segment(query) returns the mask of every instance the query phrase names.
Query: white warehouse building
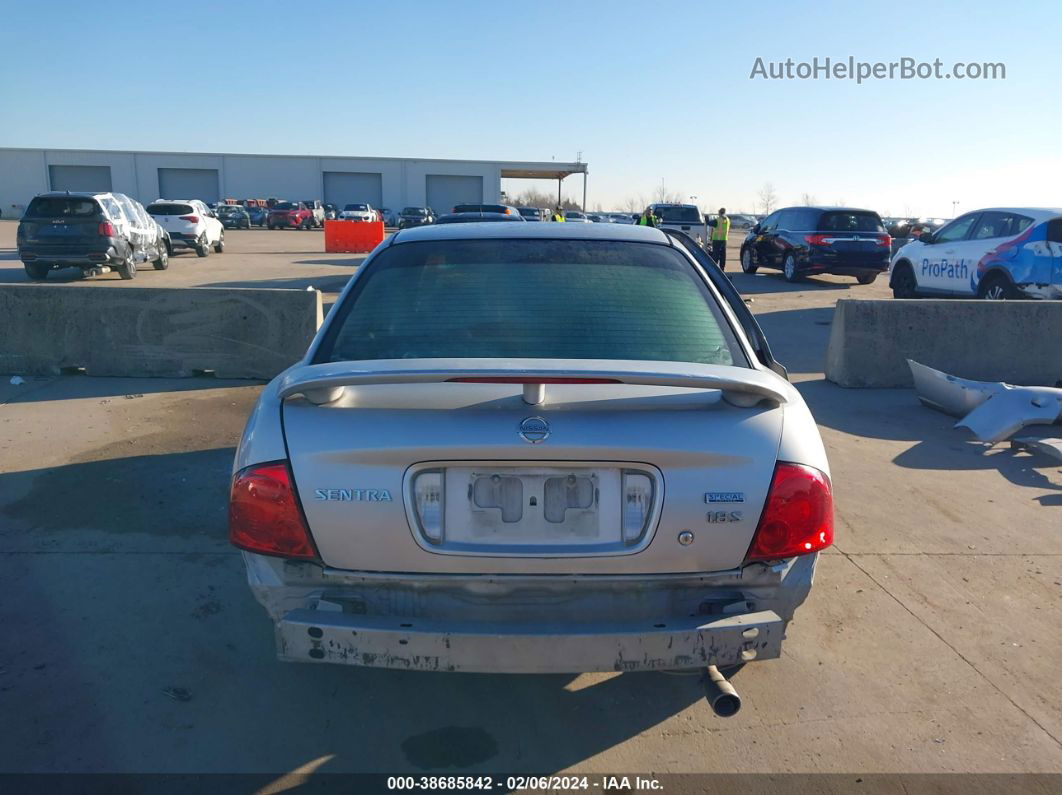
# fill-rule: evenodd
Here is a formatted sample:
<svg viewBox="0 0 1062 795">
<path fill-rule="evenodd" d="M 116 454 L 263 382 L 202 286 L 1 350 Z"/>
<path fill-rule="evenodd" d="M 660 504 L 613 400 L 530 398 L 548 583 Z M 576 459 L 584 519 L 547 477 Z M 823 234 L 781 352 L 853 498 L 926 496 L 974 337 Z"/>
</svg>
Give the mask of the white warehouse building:
<svg viewBox="0 0 1062 795">
<path fill-rule="evenodd" d="M 3 218 L 19 217 L 32 196 L 52 190 L 111 191 L 127 194 L 145 204 L 159 198 L 198 198 L 210 203 L 226 199 L 261 199 L 273 197 L 295 201 L 317 199 L 338 205 L 365 202 L 377 207 L 429 206 L 439 213 L 449 212 L 455 203 L 500 201 L 502 178 L 548 179 L 560 181 L 573 174 L 583 174 L 584 196 L 587 171 L 586 163 L 526 162 L 319 156 L 12 148 L 0 148 L 0 212 Z"/>
</svg>

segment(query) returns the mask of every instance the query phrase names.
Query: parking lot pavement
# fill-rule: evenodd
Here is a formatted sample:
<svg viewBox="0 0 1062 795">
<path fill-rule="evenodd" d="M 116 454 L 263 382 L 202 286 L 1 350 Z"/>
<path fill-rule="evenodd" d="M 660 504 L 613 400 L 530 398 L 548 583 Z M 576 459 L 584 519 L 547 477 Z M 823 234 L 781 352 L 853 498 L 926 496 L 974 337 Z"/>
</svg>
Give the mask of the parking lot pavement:
<svg viewBox="0 0 1062 795">
<path fill-rule="evenodd" d="M 105 379 L 71 376 L 0 385 L 0 616 L 9 642 L 0 645 L 0 713 L 11 716 L 0 751 L 0 771 L 228 771 L 281 773 L 318 761 L 322 772 L 783 771 L 938 772 L 951 771 L 1062 772 L 1062 687 L 1057 678 L 1062 617 L 1062 470 L 1050 459 L 974 444 L 944 416 L 920 407 L 910 390 L 843 390 L 822 380 L 822 364 L 833 304 L 839 296 L 880 295 L 883 288 L 829 276 L 789 286 L 777 274 L 734 275 L 816 416 L 832 462 L 837 506 L 837 544 L 822 557 L 815 589 L 792 623 L 782 659 L 748 666 L 733 678 L 746 703 L 733 719 L 715 718 L 692 677 L 664 675 L 498 676 L 433 674 L 277 663 L 270 623 L 246 587 L 241 559 L 225 542 L 225 502 L 231 455 L 259 385 L 199 379 Z"/>
<path fill-rule="evenodd" d="M 213 253 L 201 259 L 192 251 L 180 250 L 172 257 L 167 271 L 156 271 L 149 265 L 141 265 L 135 279 L 124 282 L 115 272 L 83 280 L 78 269 L 72 268 L 51 272 L 45 283 L 100 289 L 124 287 L 240 287 L 304 289 L 311 286 L 323 291 L 326 305 L 331 304 L 365 256 L 357 254 L 324 254 L 323 230 L 225 230 L 226 250 L 221 254 Z M 0 221 L 0 283 L 29 283 L 22 264 L 18 259 L 15 240 L 17 221 Z"/>
</svg>

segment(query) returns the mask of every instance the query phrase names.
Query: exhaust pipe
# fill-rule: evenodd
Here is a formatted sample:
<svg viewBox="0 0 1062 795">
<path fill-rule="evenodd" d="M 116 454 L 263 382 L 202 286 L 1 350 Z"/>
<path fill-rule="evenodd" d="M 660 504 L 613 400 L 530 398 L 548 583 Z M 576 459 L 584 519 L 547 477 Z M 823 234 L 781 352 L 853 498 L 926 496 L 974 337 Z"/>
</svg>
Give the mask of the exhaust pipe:
<svg viewBox="0 0 1062 795">
<path fill-rule="evenodd" d="M 722 674 L 714 664 L 707 667 L 702 683 L 704 687 L 706 699 L 717 716 L 722 717 L 732 717 L 741 709 L 741 698 L 730 682 Z"/>
</svg>

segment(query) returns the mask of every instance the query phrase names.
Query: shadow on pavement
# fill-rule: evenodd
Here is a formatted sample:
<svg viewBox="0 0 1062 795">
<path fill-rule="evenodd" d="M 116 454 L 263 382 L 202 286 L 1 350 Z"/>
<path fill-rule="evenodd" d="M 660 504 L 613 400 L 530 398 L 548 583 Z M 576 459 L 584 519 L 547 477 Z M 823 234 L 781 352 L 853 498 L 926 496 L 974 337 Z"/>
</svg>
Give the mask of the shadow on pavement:
<svg viewBox="0 0 1062 795">
<path fill-rule="evenodd" d="M 811 277 L 796 283 L 786 282 L 780 271 L 765 270 L 752 275 L 743 273 L 738 266 L 731 268 L 729 261 L 726 273 L 740 292 L 745 295 L 805 292 L 811 290 L 849 290 L 859 286 L 854 279 L 849 283 L 839 282 Z"/>
<path fill-rule="evenodd" d="M 1017 486 L 1047 490 L 1055 493 L 1037 497 L 1036 501 L 1045 506 L 1062 506 L 1062 478 L 1050 479 L 1049 473 L 1059 474 L 1060 466 L 1057 460 L 1040 453 L 1032 453 L 1012 449 L 1007 441 L 993 447 L 980 442 L 965 439 L 958 445 L 943 445 L 933 440 L 923 441 L 894 458 L 893 462 L 902 467 L 923 470 L 953 471 L 962 470 L 996 470 L 1008 481 Z M 964 430 L 956 430 L 955 434 L 966 434 Z"/>
<path fill-rule="evenodd" d="M 792 373 L 822 373 L 825 368 L 825 356 L 835 307 L 829 306 L 756 313 L 756 318 L 764 332 L 776 360 L 780 362 Z"/>
<path fill-rule="evenodd" d="M 194 536 L 209 533 L 224 540 L 229 479 L 235 448 L 229 447 L 181 452 L 121 456 L 137 447 L 128 440 L 120 439 L 111 445 L 85 454 L 97 458 L 52 468 L 0 473 L 0 494 L 8 495 L 0 505 L 0 513 L 4 518 L 4 535 L 9 541 L 14 531 L 31 541 L 35 533 L 48 533 L 61 544 L 63 536 L 81 536 L 84 532 L 98 531 L 112 537 L 145 532 L 153 536 Z M 189 499 L 189 490 L 194 490 L 195 499 Z M 149 438 L 143 446 L 153 447 Z"/>
<path fill-rule="evenodd" d="M 1059 462 L 1045 455 L 1012 450 L 1007 442 L 992 446 L 974 440 L 967 430 L 954 428 L 955 418 L 922 406 L 911 389 L 845 389 L 822 379 L 795 383 L 819 425 L 854 436 L 917 443 L 895 457 L 892 462 L 903 468 L 931 471 L 995 470 L 1014 485 L 1057 492 L 1037 498 L 1042 505 L 1062 505 L 1062 480 L 1049 478 L 1050 474 L 1059 470 Z"/>
<path fill-rule="evenodd" d="M 552 772 L 574 766 L 635 738 L 695 704 L 707 711 L 696 675 L 628 674 L 607 676 L 443 674 L 276 662 L 270 623 L 248 589 L 241 557 L 225 547 L 226 498 L 232 447 L 121 457 L 120 441 L 87 454 L 99 459 L 0 476 L 0 506 L 7 549 L 38 547 L 57 554 L 0 556 L 9 603 L 35 607 L 7 612 L 6 630 L 19 639 L 17 653 L 4 654 L 5 682 L 16 688 L 4 696 L 12 714 L 47 716 L 39 722 L 19 721 L 12 739 L 0 757 L 4 770 L 75 769 L 95 771 L 164 770 L 284 772 L 326 755 L 333 758 L 322 771 Z M 198 750 L 190 756 L 173 750 L 193 741 Z"/>
</svg>

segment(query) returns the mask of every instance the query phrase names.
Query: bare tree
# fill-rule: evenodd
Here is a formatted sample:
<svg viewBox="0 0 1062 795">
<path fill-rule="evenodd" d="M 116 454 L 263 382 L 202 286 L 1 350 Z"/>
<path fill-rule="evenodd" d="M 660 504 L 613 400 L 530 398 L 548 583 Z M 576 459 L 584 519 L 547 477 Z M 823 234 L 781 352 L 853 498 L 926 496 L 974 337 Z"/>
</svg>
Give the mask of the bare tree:
<svg viewBox="0 0 1062 795">
<path fill-rule="evenodd" d="M 529 188 L 518 194 L 513 194 L 510 198 L 511 203 L 517 206 L 544 208 L 554 208 L 557 203 L 556 196 L 544 193 L 534 188 Z M 563 209 L 581 209 L 578 203 L 569 199 L 565 198 L 560 202 Z"/>
<path fill-rule="evenodd" d="M 761 188 L 758 194 L 759 202 L 761 209 L 764 214 L 770 214 L 775 208 L 777 201 L 777 196 L 774 187 L 770 182 L 766 182 Z"/>
<path fill-rule="evenodd" d="M 632 214 L 644 210 L 648 203 L 643 196 L 635 196 L 631 197 L 627 197 L 620 206 L 622 210 Z"/>
<path fill-rule="evenodd" d="M 804 192 L 801 196 L 801 203 L 805 206 L 813 206 L 817 204 L 817 201 L 814 195 Z"/>
<path fill-rule="evenodd" d="M 682 203 L 684 194 L 680 191 L 671 191 L 667 190 L 663 183 L 654 191 L 653 197 L 653 201 L 657 203 L 668 203 L 673 204 Z"/>
</svg>

